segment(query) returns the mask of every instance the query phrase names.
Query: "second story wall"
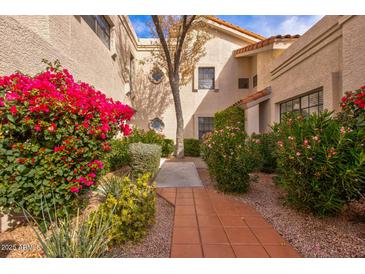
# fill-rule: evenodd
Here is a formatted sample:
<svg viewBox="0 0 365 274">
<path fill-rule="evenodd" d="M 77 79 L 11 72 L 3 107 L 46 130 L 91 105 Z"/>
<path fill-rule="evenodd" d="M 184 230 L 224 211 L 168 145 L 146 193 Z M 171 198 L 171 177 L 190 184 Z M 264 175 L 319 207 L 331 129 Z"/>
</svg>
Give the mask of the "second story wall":
<svg viewBox="0 0 365 274">
<path fill-rule="evenodd" d="M 64 67 L 69 69 L 76 79 L 89 83 L 109 96 L 119 100 L 125 100 L 125 94 L 129 89 L 130 56 L 135 54 L 135 46 L 133 42 L 133 32 L 123 16 L 107 16 L 106 19 L 110 27 L 110 47 L 105 44 L 81 16 L 0 16 L 0 35 L 1 39 L 0 56 L 0 74 L 10 74 L 17 70 L 30 74 L 34 74 L 44 69 L 45 65 L 40 61 L 44 58 L 50 61 L 59 60 Z"/>
</svg>

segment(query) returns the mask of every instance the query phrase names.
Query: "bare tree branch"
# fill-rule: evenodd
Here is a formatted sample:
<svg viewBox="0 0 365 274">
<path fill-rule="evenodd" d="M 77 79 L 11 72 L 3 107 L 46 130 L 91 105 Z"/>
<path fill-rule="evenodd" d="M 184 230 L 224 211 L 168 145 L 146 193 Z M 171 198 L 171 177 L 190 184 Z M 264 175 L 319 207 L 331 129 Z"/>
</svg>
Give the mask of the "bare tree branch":
<svg viewBox="0 0 365 274">
<path fill-rule="evenodd" d="M 158 16 L 154 15 L 153 14 L 152 19 L 154 24 L 156 28 L 156 31 L 158 35 L 161 42 L 162 47 L 165 53 L 167 63 L 169 71 L 169 73 L 172 73 L 173 71 L 172 62 L 170 54 L 165 37 L 162 30 Z"/>
</svg>

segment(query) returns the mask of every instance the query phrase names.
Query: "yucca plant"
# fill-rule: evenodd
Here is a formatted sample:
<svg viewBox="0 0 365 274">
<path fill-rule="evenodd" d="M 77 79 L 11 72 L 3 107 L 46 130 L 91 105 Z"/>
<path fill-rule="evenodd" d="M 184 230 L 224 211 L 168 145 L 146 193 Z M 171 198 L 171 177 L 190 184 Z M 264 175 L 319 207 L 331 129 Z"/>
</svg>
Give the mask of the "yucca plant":
<svg viewBox="0 0 365 274">
<path fill-rule="evenodd" d="M 94 258 L 103 257 L 108 249 L 108 245 L 111 239 L 109 231 L 111 228 L 113 211 L 111 211 L 108 217 L 104 218 L 98 214 L 92 214 L 86 219 L 81 216 L 78 209 L 76 217 L 72 218 L 66 213 L 64 218 L 60 219 L 55 213 L 53 217 L 48 207 L 44 211 L 44 207 L 42 204 L 42 223 L 37 222 L 34 217 L 29 214 L 29 212 L 23 209 L 24 214 L 27 220 L 31 225 L 36 236 L 46 257 L 51 258 Z"/>
<path fill-rule="evenodd" d="M 102 179 L 99 182 L 99 186 L 97 191 L 98 193 L 104 201 L 107 199 L 108 195 L 112 195 L 114 197 L 118 199 L 120 196 L 124 184 L 122 178 L 118 176 L 113 175 Z"/>
</svg>

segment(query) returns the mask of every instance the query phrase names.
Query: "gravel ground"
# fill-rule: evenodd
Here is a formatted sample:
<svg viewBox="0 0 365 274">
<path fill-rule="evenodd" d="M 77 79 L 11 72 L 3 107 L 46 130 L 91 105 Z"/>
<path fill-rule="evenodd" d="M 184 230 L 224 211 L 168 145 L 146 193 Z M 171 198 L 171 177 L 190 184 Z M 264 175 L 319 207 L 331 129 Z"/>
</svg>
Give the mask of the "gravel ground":
<svg viewBox="0 0 365 274">
<path fill-rule="evenodd" d="M 283 197 L 284 193 L 272 182 L 272 175 L 260 173 L 257 173 L 258 181 L 253 183 L 248 193 L 238 196 L 233 197 L 245 202 L 253 207 L 264 216 L 282 236 L 305 257 L 365 257 L 365 223 L 351 220 L 350 214 L 345 213 L 337 217 L 325 218 L 321 219 L 305 213 L 299 212 L 296 210 L 283 205 Z"/>
<path fill-rule="evenodd" d="M 174 210 L 173 206 L 157 195 L 156 210 L 156 223 L 151 227 L 149 232 L 145 238 L 138 244 L 132 244 L 132 243 L 121 246 L 116 246 L 111 249 L 107 257 L 170 257 L 170 252 L 173 222 Z M 31 227 L 29 226 L 21 226 L 9 231 L 0 234 L 0 258 L 37 258 L 42 257 L 42 251 L 35 235 Z M 91 201 L 87 211 L 92 209 L 95 204 Z"/>
<path fill-rule="evenodd" d="M 157 195 L 156 212 L 156 221 L 149 231 L 146 237 L 140 242 L 136 244 L 132 243 L 120 246 L 116 246 L 112 248 L 107 256 L 110 257 L 115 257 L 119 258 L 123 257 L 132 258 L 168 258 L 170 255 L 171 242 L 173 225 L 174 207 L 162 198 Z"/>
</svg>

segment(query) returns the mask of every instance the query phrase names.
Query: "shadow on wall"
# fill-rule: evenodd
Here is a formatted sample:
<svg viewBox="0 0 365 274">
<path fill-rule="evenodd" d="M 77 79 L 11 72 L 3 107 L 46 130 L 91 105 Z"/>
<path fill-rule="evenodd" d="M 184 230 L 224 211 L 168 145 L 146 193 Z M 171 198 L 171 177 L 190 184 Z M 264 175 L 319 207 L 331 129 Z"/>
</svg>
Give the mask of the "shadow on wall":
<svg viewBox="0 0 365 274">
<path fill-rule="evenodd" d="M 197 134 L 198 130 L 196 121 L 197 117 L 214 117 L 215 112 L 221 111 L 232 105 L 246 96 L 250 95 L 255 91 L 252 87 L 251 67 L 250 60 L 242 61 L 231 56 L 230 56 L 227 61 L 221 69 L 219 74 L 216 79 L 219 89 L 218 91 L 198 91 L 197 96 L 199 96 L 199 92 L 205 93 L 205 95 L 196 106 L 188 121 L 185 121 L 185 126 L 184 130 L 185 138 L 197 138 Z M 241 77 L 250 79 L 250 89 L 238 89 L 238 78 L 242 78 Z M 235 71 L 238 73 L 231 73 Z"/>
<path fill-rule="evenodd" d="M 144 129 L 148 129 L 148 125 L 149 121 L 157 117 L 161 118 L 164 113 L 169 106 L 173 104 L 173 100 L 168 81 L 165 79 L 159 84 L 154 84 L 149 78 L 149 73 L 147 73 L 140 68 L 135 74 L 135 78 L 133 80 L 133 90 L 131 95 L 132 97 L 131 99 L 133 108 L 137 111 L 134 117 L 133 122 L 139 127 Z"/>
</svg>

